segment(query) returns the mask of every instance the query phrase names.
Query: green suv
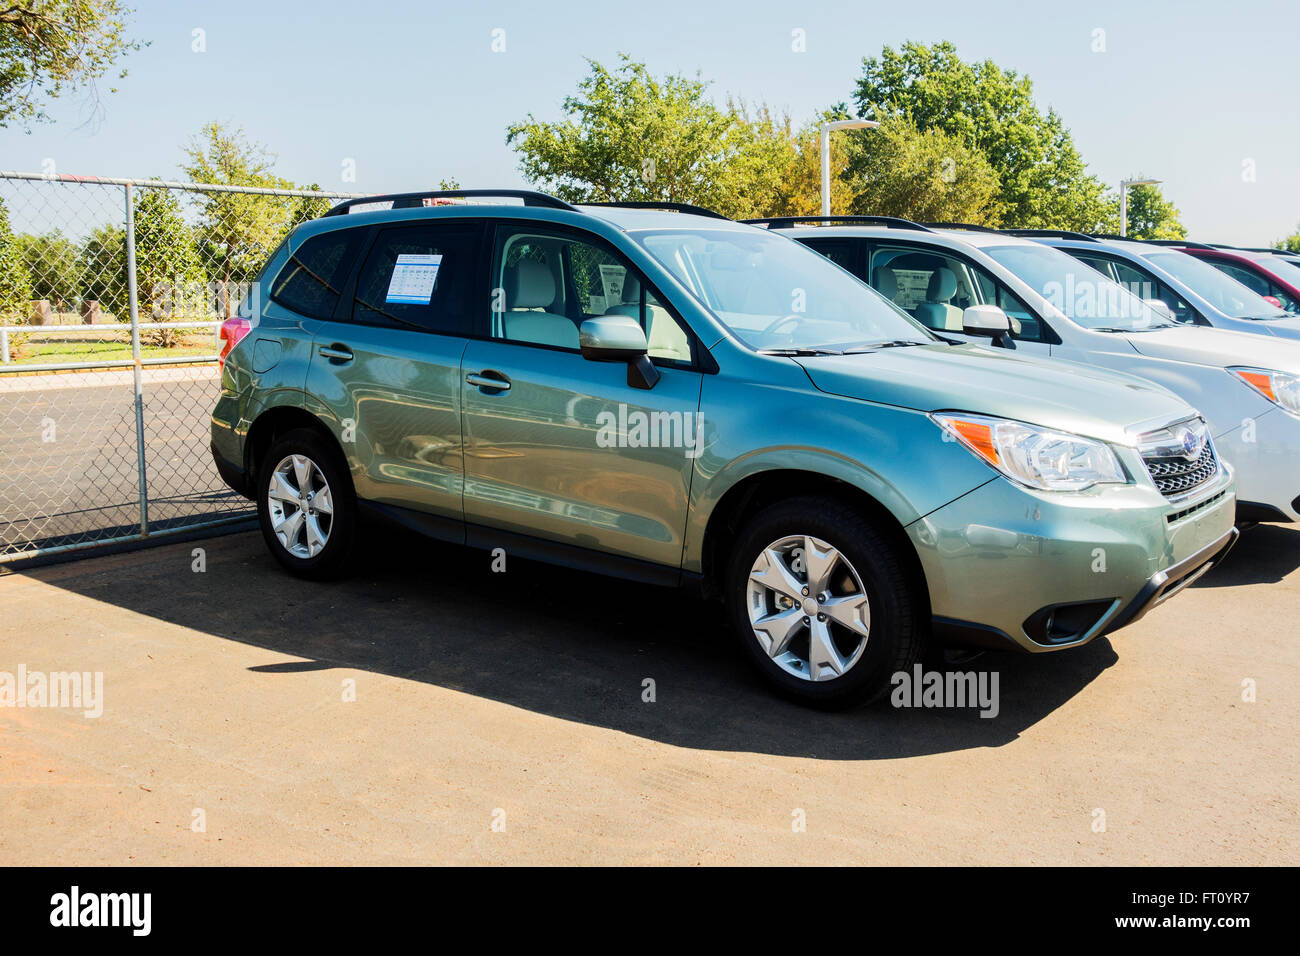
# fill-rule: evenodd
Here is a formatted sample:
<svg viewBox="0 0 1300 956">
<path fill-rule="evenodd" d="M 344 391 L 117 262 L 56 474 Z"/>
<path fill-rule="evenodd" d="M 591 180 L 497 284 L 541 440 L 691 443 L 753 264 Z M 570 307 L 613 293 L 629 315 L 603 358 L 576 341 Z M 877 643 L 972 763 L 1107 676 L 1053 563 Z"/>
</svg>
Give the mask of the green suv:
<svg viewBox="0 0 1300 956">
<path fill-rule="evenodd" d="M 294 574 L 328 578 L 345 568 L 360 522 L 380 519 L 465 545 L 663 585 L 692 585 L 723 599 L 742 650 L 776 689 L 803 702 L 833 707 L 880 697 L 932 640 L 1043 651 L 1080 645 L 1133 621 L 1217 563 L 1234 541 L 1235 484 L 1195 410 L 1167 390 L 1135 378 L 952 340 L 929 330 L 832 262 L 786 237 L 690 207 L 635 204 L 573 206 L 539 192 L 454 191 L 353 200 L 294 230 L 266 265 L 237 318 L 226 323 L 221 393 L 212 416 L 212 454 L 226 483 L 256 502 L 268 549 Z M 1214 466 L 1172 486 L 1156 480 L 1204 459 L 1207 447 Z M 1006 326 L 993 307 L 979 305 L 964 317 L 971 327 Z"/>
</svg>

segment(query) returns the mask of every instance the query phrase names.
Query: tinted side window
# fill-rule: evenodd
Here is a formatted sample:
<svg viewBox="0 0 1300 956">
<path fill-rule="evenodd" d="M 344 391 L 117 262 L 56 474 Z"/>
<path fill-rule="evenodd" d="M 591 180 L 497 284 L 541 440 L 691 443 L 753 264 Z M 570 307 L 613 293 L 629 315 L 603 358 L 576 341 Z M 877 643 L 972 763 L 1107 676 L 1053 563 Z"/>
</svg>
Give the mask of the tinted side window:
<svg viewBox="0 0 1300 956">
<path fill-rule="evenodd" d="M 857 274 L 853 244 L 848 240 L 834 240 L 823 239 L 819 240 L 802 240 L 805 244 L 848 271 Z"/>
<path fill-rule="evenodd" d="M 493 283 L 500 296 L 494 296 L 491 331 L 492 338 L 577 351 L 579 347 L 578 329 L 585 319 L 606 315 L 622 315 L 636 319 L 646 334 L 650 359 L 689 366 L 693 360 L 692 342 L 683 324 L 643 283 L 639 274 L 622 256 L 600 244 L 584 242 L 565 234 L 502 228 L 498 234 Z"/>
<path fill-rule="evenodd" d="M 272 284 L 269 295 L 272 300 L 303 316 L 328 320 L 332 315 L 350 271 L 362 236 L 362 230 L 354 227 L 329 232 L 309 239 L 293 253 Z"/>
<path fill-rule="evenodd" d="M 1234 279 L 1243 284 L 1261 296 L 1270 294 L 1268 282 L 1263 278 L 1252 271 L 1223 261 L 1210 260 L 1211 264 Z"/>
<path fill-rule="evenodd" d="M 478 242 L 478 229 L 461 225 L 394 226 L 380 231 L 358 276 L 351 319 L 358 323 L 406 328 L 446 334 L 468 335 L 470 330 L 469 298 L 474 280 Z"/>
<path fill-rule="evenodd" d="M 1114 265 L 1118 281 L 1143 300 L 1158 299 L 1167 305 L 1177 321 L 1186 324 L 1196 324 L 1196 312 L 1191 306 L 1165 285 L 1148 273 L 1139 270 L 1127 263 L 1116 261 Z"/>
</svg>

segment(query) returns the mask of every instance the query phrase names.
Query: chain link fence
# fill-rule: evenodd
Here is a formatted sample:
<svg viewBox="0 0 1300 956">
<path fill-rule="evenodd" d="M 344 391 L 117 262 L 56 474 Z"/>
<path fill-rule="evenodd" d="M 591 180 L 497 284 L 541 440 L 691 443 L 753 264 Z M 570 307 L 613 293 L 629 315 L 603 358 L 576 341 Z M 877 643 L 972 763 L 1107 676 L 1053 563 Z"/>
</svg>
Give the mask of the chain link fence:
<svg viewBox="0 0 1300 956">
<path fill-rule="evenodd" d="M 208 451 L 209 418 L 219 387 L 219 325 L 234 314 L 263 262 L 296 224 L 324 213 L 335 201 L 361 194 L 282 189 L 250 189 L 207 184 L 0 172 L 0 562 L 134 540 L 246 519 L 253 505 L 231 492 L 217 475 Z"/>
</svg>

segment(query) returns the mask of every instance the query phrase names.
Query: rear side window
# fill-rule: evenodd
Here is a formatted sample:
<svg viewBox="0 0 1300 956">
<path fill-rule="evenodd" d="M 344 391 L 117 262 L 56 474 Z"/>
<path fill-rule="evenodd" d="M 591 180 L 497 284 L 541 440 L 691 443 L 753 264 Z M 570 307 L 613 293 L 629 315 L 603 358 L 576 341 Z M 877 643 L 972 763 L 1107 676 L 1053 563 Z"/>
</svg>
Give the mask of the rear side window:
<svg viewBox="0 0 1300 956">
<path fill-rule="evenodd" d="M 362 233 L 355 227 L 318 235 L 304 242 L 291 256 L 272 284 L 270 295 L 272 300 L 301 315 L 312 318 L 329 319 L 333 314 L 357 253 Z"/>
<path fill-rule="evenodd" d="M 474 279 L 479 232 L 478 228 L 458 224 L 391 227 L 380 231 L 358 276 L 352 315 L 353 322 L 448 334 L 467 335 L 470 330 L 469 298 Z"/>
</svg>

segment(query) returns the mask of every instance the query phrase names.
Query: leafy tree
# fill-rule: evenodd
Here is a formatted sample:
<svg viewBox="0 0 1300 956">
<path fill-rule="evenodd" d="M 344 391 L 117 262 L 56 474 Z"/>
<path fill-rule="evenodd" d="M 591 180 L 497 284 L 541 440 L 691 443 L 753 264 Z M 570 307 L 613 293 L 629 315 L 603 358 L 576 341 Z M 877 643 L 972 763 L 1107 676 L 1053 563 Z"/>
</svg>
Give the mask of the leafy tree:
<svg viewBox="0 0 1300 956">
<path fill-rule="evenodd" d="M 937 129 L 959 143 L 982 153 L 999 176 L 1004 221 L 1023 227 L 1051 227 L 1096 230 L 1109 214 L 1102 184 L 1087 170 L 1060 116 L 1050 108 L 1045 114 L 1034 104 L 1031 81 L 988 60 L 972 64 L 961 60 L 951 42 L 939 42 L 932 46 L 907 41 L 898 51 L 886 45 L 879 57 L 866 57 L 853 99 L 862 117 L 877 120 L 907 115 L 921 131 Z M 866 148 L 891 146 L 885 139 L 865 139 Z"/>
<path fill-rule="evenodd" d="M 1001 224 L 1000 177 L 982 153 L 939 128 L 919 130 L 910 116 L 887 116 L 880 127 L 852 140 L 846 178 L 854 191 L 853 213 L 898 216 L 918 221 L 952 221 L 995 226 Z"/>
<path fill-rule="evenodd" d="M 1172 202 L 1164 198 L 1157 185 L 1135 185 L 1128 189 L 1127 236 L 1137 239 L 1185 239 L 1188 233 L 1180 220 L 1179 210 Z M 1105 230 L 1118 233 L 1119 228 L 1120 199 L 1116 195 L 1111 201 L 1113 208 L 1113 227 Z"/>
<path fill-rule="evenodd" d="M 763 159 L 780 151 L 771 138 L 756 134 L 736 113 L 720 108 L 708 98 L 706 81 L 673 74 L 658 80 L 642 64 L 621 53 L 621 65 L 612 71 L 590 59 L 590 73 L 579 82 L 577 95 L 566 97 L 561 106 L 566 118 L 559 122 L 541 122 L 532 115 L 508 128 L 506 142 L 520 154 L 520 168 L 528 179 L 568 201 L 673 201 L 703 205 L 729 215 L 756 214 L 753 185 L 745 180 L 763 168 Z"/>
<path fill-rule="evenodd" d="M 44 108 L 45 102 L 71 90 L 87 90 L 97 107 L 96 80 L 105 74 L 123 54 L 140 49 L 140 44 L 124 37 L 125 21 L 130 10 L 119 0 L 12 0 L 6 9 L 0 9 L 0 129 L 16 122 L 27 126 L 50 119 Z"/>
<path fill-rule="evenodd" d="M 234 315 L 239 297 L 230 285 L 252 280 L 268 255 L 290 227 L 294 208 L 281 197 L 219 192 L 200 193 L 202 204 L 199 238 L 201 255 L 213 266 L 213 277 L 217 283 L 221 313 L 228 317 Z M 229 130 L 217 123 L 209 123 L 186 148 L 187 162 L 181 167 L 189 179 L 201 183 L 263 188 L 293 188 L 293 183 L 272 173 L 274 157 L 261 146 L 248 141 L 241 130 Z"/>
<path fill-rule="evenodd" d="M 1273 248 L 1295 252 L 1300 252 L 1300 226 L 1298 226 L 1296 233 L 1273 243 Z"/>
<path fill-rule="evenodd" d="M 289 217 L 289 228 L 304 222 L 321 217 L 335 204 L 336 200 L 324 197 L 300 197 L 294 205 Z M 321 187 L 316 183 L 304 188 L 313 191 L 320 191 Z"/>
<path fill-rule="evenodd" d="M 186 309 L 187 293 L 192 283 L 203 281 L 203 273 L 193 234 L 183 218 L 179 202 L 169 189 L 145 189 L 138 194 L 134 209 L 138 308 L 141 322 L 158 322 L 183 319 Z M 172 345 L 178 336 L 171 329 L 155 331 L 148 337 L 158 345 Z"/>
<path fill-rule="evenodd" d="M 17 237 L 17 245 L 30 286 L 32 299 L 49 300 L 56 312 L 67 312 L 74 304 L 78 294 L 81 277 L 81 265 L 78 246 L 57 230 L 41 235 L 21 235 Z"/>
<path fill-rule="evenodd" d="M 32 297 L 32 292 L 21 248 L 10 226 L 7 208 L 0 198 L 0 322 L 8 323 L 24 314 Z"/>
<path fill-rule="evenodd" d="M 128 286 L 125 232 L 120 226 L 106 225 L 93 231 L 83 246 L 80 255 L 80 269 L 82 277 L 82 292 L 85 299 L 99 301 L 101 308 L 121 321 L 128 319 Z"/>
</svg>

